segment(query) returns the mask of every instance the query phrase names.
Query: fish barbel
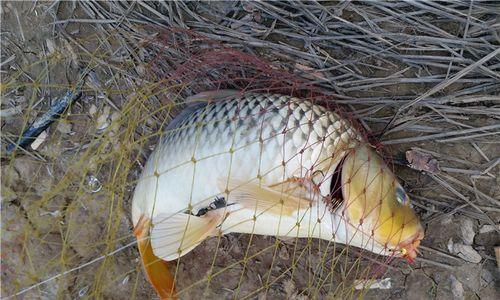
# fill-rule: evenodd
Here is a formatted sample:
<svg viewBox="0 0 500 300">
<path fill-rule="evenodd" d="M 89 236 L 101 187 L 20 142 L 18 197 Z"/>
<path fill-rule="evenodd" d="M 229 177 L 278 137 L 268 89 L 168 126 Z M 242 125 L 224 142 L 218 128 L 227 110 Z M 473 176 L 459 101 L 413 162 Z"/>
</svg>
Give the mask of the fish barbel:
<svg viewBox="0 0 500 300">
<path fill-rule="evenodd" d="M 232 232 L 287 237 L 312 237 L 356 246 L 381 255 L 393 255 L 412 259 L 423 236 L 423 228 L 410 205 L 408 196 L 391 170 L 351 124 L 337 114 L 308 100 L 273 94 L 241 93 L 236 91 L 203 92 L 189 99 L 193 102 L 168 125 L 159 143 L 149 158 L 134 193 L 132 208 L 132 215 L 141 255 L 148 277 L 160 296 L 169 297 L 173 295 L 173 280 L 165 262 L 177 259 L 190 251 L 208 237 Z"/>
</svg>

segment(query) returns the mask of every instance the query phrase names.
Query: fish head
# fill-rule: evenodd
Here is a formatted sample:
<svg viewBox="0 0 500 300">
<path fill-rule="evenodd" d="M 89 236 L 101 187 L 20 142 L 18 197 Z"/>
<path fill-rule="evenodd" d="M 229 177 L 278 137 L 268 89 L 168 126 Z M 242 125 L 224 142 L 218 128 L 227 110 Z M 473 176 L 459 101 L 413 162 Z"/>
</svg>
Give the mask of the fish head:
<svg viewBox="0 0 500 300">
<path fill-rule="evenodd" d="M 406 258 L 411 262 L 417 255 L 417 248 L 425 234 L 423 228 L 411 205 L 409 197 L 392 171 L 374 149 L 367 145 L 350 150 L 342 164 L 341 179 L 344 216 L 348 221 L 352 230 L 360 231 L 371 240 L 364 248 L 369 250 L 376 249 L 379 254 L 388 255 L 393 255 Z M 370 249 L 373 242 L 379 246 Z"/>
</svg>

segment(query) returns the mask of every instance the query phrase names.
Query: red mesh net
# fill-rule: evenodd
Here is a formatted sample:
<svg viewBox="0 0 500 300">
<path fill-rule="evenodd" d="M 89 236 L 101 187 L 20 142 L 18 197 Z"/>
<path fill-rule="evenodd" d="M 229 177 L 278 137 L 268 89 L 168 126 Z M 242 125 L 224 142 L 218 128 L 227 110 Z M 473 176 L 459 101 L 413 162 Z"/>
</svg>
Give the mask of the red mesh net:
<svg viewBox="0 0 500 300">
<path fill-rule="evenodd" d="M 380 147 L 368 144 L 371 139 L 348 110 L 338 105 L 333 95 L 319 86 L 314 73 L 293 73 L 290 66 L 268 61 L 260 55 L 212 41 L 200 34 L 181 29 L 169 29 L 146 39 L 134 51 L 143 63 L 135 67 L 139 76 L 121 75 L 99 87 L 93 78 L 104 76 L 110 67 L 120 73 L 130 67 L 126 62 L 116 63 L 115 52 L 102 50 L 98 45 L 93 52 L 72 50 L 59 53 L 58 59 L 47 59 L 46 64 L 56 67 L 63 61 L 72 61 L 75 55 L 88 60 L 92 70 L 83 89 L 83 96 L 60 122 L 72 124 L 71 131 L 49 129 L 48 141 L 38 150 L 45 155 L 44 161 L 16 158 L 7 167 L 22 173 L 23 165 L 38 167 L 32 178 L 40 187 L 19 190 L 14 197 L 37 198 L 35 203 L 10 207 L 12 218 L 26 212 L 34 221 L 12 231 L 19 237 L 2 251 L 6 255 L 25 248 L 25 261 L 41 252 L 48 255 L 18 274 L 19 263 L 7 259 L 5 270 L 13 280 L 7 293 L 14 295 L 33 295 L 53 289 L 76 296 L 120 298 L 131 295 L 139 298 L 152 296 L 154 292 L 146 278 L 136 246 L 137 235 L 143 258 L 150 254 L 149 237 L 155 259 L 145 261 L 153 267 L 168 259 L 168 270 L 175 283 L 175 294 L 181 298 L 326 297 L 352 297 L 363 295 L 372 283 L 385 284 L 384 274 L 395 257 L 412 257 L 421 237 L 414 214 L 408 204 L 406 194 L 379 155 Z M 43 76 L 35 82 L 11 82 L 5 86 L 9 93 L 23 86 L 36 95 L 36 86 L 43 86 Z M 63 94 L 74 85 L 50 85 L 54 92 Z M 131 200 L 134 189 L 142 202 L 134 216 L 134 205 Z M 20 123 L 26 128 L 36 114 L 29 110 Z M 155 288 L 169 288 L 163 276 Z M 237 90 L 215 101 L 223 90 Z M 96 39 L 90 36 L 77 42 L 85 44 Z M 141 215 L 150 222 L 138 226 Z M 37 72 L 37 63 L 26 68 Z M 40 210 L 47 211 L 50 217 L 40 216 Z M 20 181 L 12 177 L 9 182 L 15 185 Z M 201 223 L 197 230 L 187 230 Z M 157 278 L 149 273 L 153 284 Z"/>
<path fill-rule="evenodd" d="M 390 169 L 379 156 L 376 147 L 369 145 L 363 131 L 350 114 L 337 105 L 334 98 L 326 94 L 311 81 L 290 73 L 281 66 L 275 65 L 255 56 L 220 44 L 186 30 L 177 29 L 163 32 L 144 45 L 152 54 L 147 66 L 148 80 L 155 83 L 154 92 L 170 112 L 173 105 L 184 105 L 188 97 L 205 91 L 237 90 L 236 94 L 193 111 L 199 117 L 182 116 L 187 120 L 181 125 L 166 129 L 166 144 L 177 144 L 179 139 L 198 140 L 184 149 L 166 146 L 159 149 L 153 169 L 158 178 L 170 173 L 176 174 L 176 167 L 165 168 L 165 159 L 176 159 L 175 151 L 191 152 L 192 148 L 208 148 L 178 161 L 177 166 L 192 162 L 196 171 L 208 173 L 187 183 L 180 183 L 177 188 L 203 189 L 203 176 L 222 176 L 227 183 L 218 192 L 226 195 L 224 208 L 218 207 L 212 211 L 223 211 L 227 214 L 215 223 L 221 230 L 217 234 L 175 261 L 173 271 L 178 295 L 224 295 L 234 297 L 252 297 L 263 294 L 274 295 L 276 287 L 286 283 L 295 287 L 305 295 L 325 296 L 330 295 L 343 297 L 363 293 L 363 283 L 380 278 L 393 257 L 414 257 L 422 232 L 417 218 L 408 205 L 409 199 Z M 234 161 L 246 174 L 233 176 L 243 178 L 246 185 L 256 181 L 260 184 L 251 188 L 271 188 L 287 198 L 290 194 L 306 199 L 305 210 L 300 201 L 296 211 L 297 223 L 285 234 L 290 242 L 259 236 L 263 232 L 271 231 L 258 228 L 273 223 L 259 222 L 260 218 L 275 218 L 286 223 L 284 202 L 267 203 L 268 199 L 256 199 L 254 215 L 250 206 L 246 213 L 240 213 L 241 223 L 249 222 L 251 230 L 235 224 L 225 229 L 224 222 L 231 222 L 234 212 L 230 205 L 240 205 L 250 191 L 240 193 L 231 176 L 211 172 L 205 168 L 216 167 L 217 161 L 198 167 L 200 161 L 209 161 L 213 156 L 229 154 L 225 159 Z M 271 142 L 260 151 L 276 151 L 276 165 L 281 164 L 284 169 L 298 162 L 300 170 L 292 175 L 283 170 L 282 181 L 271 182 L 265 180 L 260 168 L 255 176 L 245 165 L 245 160 L 251 159 L 252 143 L 277 140 L 283 135 L 285 141 L 278 146 L 285 148 L 287 140 L 293 140 L 293 132 L 307 125 L 319 124 L 319 118 L 329 113 L 323 112 L 295 125 L 289 125 L 294 112 L 292 106 L 301 102 L 320 106 L 336 113 L 331 123 L 337 126 L 333 131 L 318 132 L 313 129 L 303 131 L 307 142 L 285 158 L 280 149 L 272 149 Z M 287 111 L 283 117 L 288 119 L 284 128 L 273 127 L 272 120 L 265 118 L 245 130 L 264 131 L 270 127 L 271 135 L 264 138 L 261 132 L 237 151 L 249 151 L 243 156 L 234 155 L 232 147 L 220 152 L 223 136 L 207 144 L 201 140 L 212 134 L 217 135 L 217 131 L 210 131 L 209 123 L 244 126 L 249 119 L 262 119 L 258 116 L 275 111 Z M 257 95 L 276 94 L 294 96 L 281 104 L 264 104 L 259 110 L 244 114 L 244 106 L 253 92 Z M 318 157 L 306 168 L 307 154 L 320 146 L 326 149 L 332 143 L 331 155 L 322 160 Z M 193 195 L 181 214 L 194 215 L 199 206 L 207 205 L 210 197 L 201 199 Z M 211 110 L 224 110 L 234 100 L 239 108 L 216 117 L 210 116 Z M 327 218 L 330 223 L 331 237 L 314 232 Z M 154 184 L 157 190 L 168 189 L 165 185 L 171 183 L 168 179 Z M 210 103 L 218 93 L 202 94 Z M 251 235 L 223 235 L 233 231 L 243 231 Z M 252 290 L 256 280 L 263 282 L 260 289 Z M 320 188 L 325 185 L 330 187 L 326 194 L 321 195 Z M 309 235 L 300 231 L 300 226 L 310 227 Z M 172 226 L 167 217 L 158 223 L 166 223 L 165 227 Z M 153 220 L 158 212 L 145 211 Z M 176 252 L 162 256 L 171 260 Z M 153 202 L 168 201 L 155 196 Z M 183 235 L 179 250 L 188 238 Z M 279 236 L 281 227 L 277 225 L 275 236 Z M 261 152 L 257 160 L 261 162 L 265 160 Z M 229 131 L 237 144 L 235 131 Z M 182 134 L 169 134 L 178 129 Z M 169 201 L 183 200 L 174 196 Z M 235 247 L 242 258 L 233 253 Z M 160 234 L 162 240 L 171 238 Z M 224 273 L 231 273 L 229 281 Z M 267 202 L 260 208 L 259 201 Z M 304 216 L 315 219 L 304 221 Z M 318 213 L 323 208 L 328 210 Z"/>
</svg>

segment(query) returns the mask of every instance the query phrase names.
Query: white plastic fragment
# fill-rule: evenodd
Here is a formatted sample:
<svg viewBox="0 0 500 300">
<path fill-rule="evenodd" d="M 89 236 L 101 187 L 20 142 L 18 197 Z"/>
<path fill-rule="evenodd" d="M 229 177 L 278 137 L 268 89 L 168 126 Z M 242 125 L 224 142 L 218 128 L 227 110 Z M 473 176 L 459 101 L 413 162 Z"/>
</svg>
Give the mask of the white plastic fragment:
<svg viewBox="0 0 500 300">
<path fill-rule="evenodd" d="M 31 145 L 31 147 L 33 150 L 37 150 L 40 146 L 46 139 L 48 135 L 46 131 L 43 131 L 33 142 Z"/>
<path fill-rule="evenodd" d="M 60 210 L 56 210 L 52 212 L 49 212 L 49 216 L 50 215 L 53 217 L 58 217 L 62 215 Z"/>
<path fill-rule="evenodd" d="M 354 282 L 355 288 L 356 290 L 371 289 L 383 289 L 383 290 L 387 289 L 391 289 L 391 278 L 382 278 L 384 279 L 366 280 L 362 279 L 356 280 Z"/>
<path fill-rule="evenodd" d="M 42 212 L 38 215 L 42 216 L 49 215 L 53 217 L 57 217 L 61 216 L 61 214 L 60 210 L 54 210 L 56 211 L 52 211 Z"/>
</svg>

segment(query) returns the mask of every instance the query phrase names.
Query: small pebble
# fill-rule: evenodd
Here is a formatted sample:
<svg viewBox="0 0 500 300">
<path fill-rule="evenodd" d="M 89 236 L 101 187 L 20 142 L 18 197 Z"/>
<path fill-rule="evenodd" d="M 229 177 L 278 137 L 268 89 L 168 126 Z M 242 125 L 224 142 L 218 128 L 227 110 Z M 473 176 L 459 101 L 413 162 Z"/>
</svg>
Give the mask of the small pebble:
<svg viewBox="0 0 500 300">
<path fill-rule="evenodd" d="M 279 252 L 278 255 L 281 259 L 285 260 L 289 260 L 290 256 L 290 255 L 287 250 L 286 247 L 281 247 Z"/>
<path fill-rule="evenodd" d="M 474 221 L 468 218 L 464 218 L 460 219 L 460 224 L 461 236 L 463 241 L 465 245 L 472 245 L 474 240 L 475 235 L 474 226 Z"/>
<path fill-rule="evenodd" d="M 110 114 L 110 108 L 109 106 L 105 106 L 102 112 L 97 119 L 96 124 L 97 130 L 102 130 L 108 127 L 110 124 L 108 120 L 108 118 Z"/>
<path fill-rule="evenodd" d="M 60 120 L 58 123 L 57 127 L 56 129 L 60 132 L 66 134 L 68 134 L 72 132 L 72 127 L 71 123 L 65 120 Z"/>
<path fill-rule="evenodd" d="M 481 255 L 470 245 L 466 245 L 458 243 L 453 244 L 453 252 L 458 256 L 468 262 L 475 263 L 480 263 L 482 259 Z"/>
<path fill-rule="evenodd" d="M 428 172 L 432 174 L 436 173 L 440 170 L 439 168 L 439 164 L 435 158 L 431 155 L 423 152 L 416 149 L 413 149 L 406 152 L 406 159 L 410 164 L 409 166 L 414 169 Z"/>
<path fill-rule="evenodd" d="M 0 118 L 5 119 L 9 119 L 14 117 L 22 112 L 22 109 L 20 105 L 18 105 L 16 106 L 0 110 Z"/>
<path fill-rule="evenodd" d="M 495 230 L 495 226 L 488 224 L 481 226 L 479 230 L 479 233 L 487 233 L 491 232 Z M 497 225 L 497 227 L 500 231 L 500 225 Z"/>
<path fill-rule="evenodd" d="M 50 54 L 54 53 L 56 48 L 55 42 L 51 39 L 46 39 L 46 43 L 47 49 L 49 53 Z"/>
<path fill-rule="evenodd" d="M 97 111 L 97 107 L 93 104 L 92 104 L 89 110 L 89 114 L 91 115 L 95 115 Z"/>
<path fill-rule="evenodd" d="M 481 278 L 482 282 L 481 286 L 485 287 L 486 286 L 490 284 L 495 281 L 495 277 L 490 271 L 485 268 L 481 270 Z"/>
<path fill-rule="evenodd" d="M 451 286 L 451 290 L 454 297 L 454 299 L 461 300 L 461 299 L 465 299 L 464 294 L 464 289 L 462 284 L 454 275 L 450 275 Z"/>
</svg>

